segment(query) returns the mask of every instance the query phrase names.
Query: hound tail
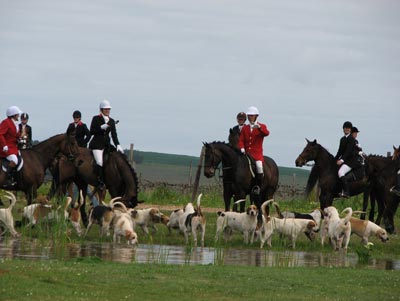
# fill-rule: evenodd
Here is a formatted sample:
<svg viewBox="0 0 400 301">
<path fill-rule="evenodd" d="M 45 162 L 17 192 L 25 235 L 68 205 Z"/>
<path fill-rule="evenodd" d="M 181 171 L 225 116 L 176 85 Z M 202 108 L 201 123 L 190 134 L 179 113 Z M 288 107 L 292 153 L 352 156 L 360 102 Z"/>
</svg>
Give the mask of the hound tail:
<svg viewBox="0 0 400 301">
<path fill-rule="evenodd" d="M 279 218 L 281 219 L 285 218 L 284 217 L 281 212 L 280 209 L 279 204 L 274 201 L 273 203 L 276 209 L 276 211 L 278 215 Z"/>
<path fill-rule="evenodd" d="M 4 196 L 11 201 L 10 206 L 7 208 L 10 210 L 12 210 L 17 201 L 17 200 L 15 196 L 12 192 L 8 191 L 6 191 L 4 192 L 8 195 Z"/>
<path fill-rule="evenodd" d="M 267 221 L 269 218 L 269 205 L 274 202 L 274 199 L 271 199 L 266 201 L 262 204 L 261 209 L 261 211 Z"/>
<path fill-rule="evenodd" d="M 347 212 L 346 216 L 344 217 L 345 223 L 349 222 L 351 215 L 352 217 L 353 211 L 351 207 L 348 207 L 346 208 L 340 213 L 343 214 Z"/>
<path fill-rule="evenodd" d="M 202 193 L 200 193 L 197 199 L 196 209 L 197 213 L 197 216 L 202 216 L 201 208 L 200 203 L 201 203 Z"/>
</svg>

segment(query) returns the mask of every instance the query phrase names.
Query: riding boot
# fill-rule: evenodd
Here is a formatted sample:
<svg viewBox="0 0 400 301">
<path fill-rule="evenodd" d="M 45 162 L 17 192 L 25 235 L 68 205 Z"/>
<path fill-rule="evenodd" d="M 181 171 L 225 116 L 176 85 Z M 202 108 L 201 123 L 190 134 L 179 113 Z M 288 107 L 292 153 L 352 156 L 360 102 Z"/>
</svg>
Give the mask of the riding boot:
<svg viewBox="0 0 400 301">
<path fill-rule="evenodd" d="M 397 176 L 397 184 L 390 189 L 390 192 L 395 195 L 400 196 L 400 174 L 398 171 Z"/>
<path fill-rule="evenodd" d="M 257 172 L 256 177 L 256 184 L 252 189 L 252 193 L 255 195 L 259 195 L 261 191 L 261 189 L 263 178 L 263 174 L 258 174 Z"/>
<path fill-rule="evenodd" d="M 340 196 L 344 198 L 348 198 L 350 196 L 349 189 L 348 179 L 344 176 L 341 178 L 340 178 L 342 185 L 342 192 Z"/>
<path fill-rule="evenodd" d="M 103 167 L 99 165 L 96 164 L 95 168 L 95 172 L 97 176 L 97 185 L 96 185 L 99 190 L 104 190 L 105 186 L 104 179 Z"/>
<path fill-rule="evenodd" d="M 14 186 L 17 182 L 15 181 L 16 169 L 16 164 L 12 161 L 10 161 L 7 167 L 6 176 L 6 178 L 3 184 L 3 187 L 10 187 Z"/>
</svg>

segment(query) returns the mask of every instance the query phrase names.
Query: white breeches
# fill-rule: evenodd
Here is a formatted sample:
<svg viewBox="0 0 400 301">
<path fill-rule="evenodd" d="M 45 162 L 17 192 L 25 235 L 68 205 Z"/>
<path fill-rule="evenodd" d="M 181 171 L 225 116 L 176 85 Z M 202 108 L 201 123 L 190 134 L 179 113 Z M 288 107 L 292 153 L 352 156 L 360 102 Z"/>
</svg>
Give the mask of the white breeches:
<svg viewBox="0 0 400 301">
<path fill-rule="evenodd" d="M 97 149 L 93 149 L 92 152 L 97 165 L 102 166 L 103 166 L 103 150 Z"/>
<path fill-rule="evenodd" d="M 263 162 L 261 161 L 255 161 L 257 173 L 259 174 L 263 174 Z"/>
<path fill-rule="evenodd" d="M 352 168 L 345 164 L 342 164 L 339 169 L 338 174 L 339 178 L 341 178 L 346 175 L 346 174 L 352 170 Z"/>
<path fill-rule="evenodd" d="M 17 155 L 13 154 L 10 155 L 6 157 L 9 161 L 13 161 L 17 166 L 18 164 L 18 159 Z"/>
</svg>

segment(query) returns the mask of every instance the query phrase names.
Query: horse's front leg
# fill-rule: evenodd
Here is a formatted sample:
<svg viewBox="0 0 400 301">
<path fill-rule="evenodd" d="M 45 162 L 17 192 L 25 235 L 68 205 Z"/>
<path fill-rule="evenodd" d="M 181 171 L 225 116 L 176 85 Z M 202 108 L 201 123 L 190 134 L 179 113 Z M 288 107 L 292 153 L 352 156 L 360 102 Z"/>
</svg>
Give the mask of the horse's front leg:
<svg viewBox="0 0 400 301">
<path fill-rule="evenodd" d="M 322 210 L 327 207 L 331 206 L 333 201 L 333 195 L 331 193 L 327 192 L 322 192 L 322 190 L 319 198 L 320 202 L 320 207 Z"/>
<path fill-rule="evenodd" d="M 232 196 L 233 195 L 231 190 L 230 183 L 224 183 L 223 186 L 223 195 L 225 206 L 225 211 L 230 211 L 230 204 Z M 235 208 L 235 205 L 234 206 Z"/>
</svg>

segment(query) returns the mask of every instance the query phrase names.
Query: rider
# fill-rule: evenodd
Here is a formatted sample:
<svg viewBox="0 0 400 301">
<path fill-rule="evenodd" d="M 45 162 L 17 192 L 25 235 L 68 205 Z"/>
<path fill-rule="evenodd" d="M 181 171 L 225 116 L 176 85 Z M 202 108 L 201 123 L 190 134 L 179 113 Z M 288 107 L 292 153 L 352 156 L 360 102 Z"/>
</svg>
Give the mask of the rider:
<svg viewBox="0 0 400 301">
<path fill-rule="evenodd" d="M 91 136 L 90 137 L 90 132 L 86 124 L 81 121 L 81 117 L 82 117 L 81 113 L 79 110 L 75 110 L 72 115 L 74 120 L 73 122 L 69 124 L 67 130 L 67 134 L 75 133 L 75 136 L 78 146 L 86 148 Z"/>
<path fill-rule="evenodd" d="M 241 131 L 239 141 L 239 148 L 243 154 L 248 154 L 254 158 L 256 165 L 256 184 L 253 188 L 253 194 L 259 194 L 260 192 L 263 179 L 263 164 L 264 160 L 263 153 L 263 143 L 264 137 L 269 135 L 269 131 L 267 128 L 266 124 L 261 123 L 258 121 L 259 111 L 256 107 L 250 106 L 247 111 L 247 118 L 250 124 L 244 125 Z"/>
<path fill-rule="evenodd" d="M 239 112 L 237 115 L 236 120 L 237 118 L 237 125 L 230 129 L 230 134 L 236 135 L 239 136 L 242 129 L 245 123 L 247 118 L 246 119 L 246 114 L 243 112 Z"/>
<path fill-rule="evenodd" d="M 342 184 L 342 192 L 340 195 L 343 197 L 350 197 L 348 180 L 345 175 L 360 164 L 357 159 L 358 152 L 357 150 L 356 141 L 351 134 L 352 124 L 350 121 L 345 121 L 343 125 L 344 136 L 340 139 L 340 143 L 338 151 L 335 157 L 337 161 L 337 165 L 340 166 L 338 172 L 338 176 Z"/>
<path fill-rule="evenodd" d="M 5 158 L 9 161 L 7 166 L 1 166 L 6 173 L 7 177 L 4 186 L 11 186 L 15 184 L 14 177 L 17 168 L 19 152 L 17 142 L 20 135 L 18 124 L 19 117 L 22 112 L 17 106 L 10 106 L 6 112 L 7 118 L 3 120 L 0 124 L 0 158 Z"/>
<path fill-rule="evenodd" d="M 103 153 L 105 149 L 109 149 L 111 147 L 110 140 L 110 133 L 114 144 L 119 152 L 123 153 L 123 150 L 119 143 L 114 119 L 110 117 L 111 104 L 108 100 L 101 101 L 99 106 L 100 114 L 93 117 L 90 127 L 90 133 L 93 137 L 89 144 L 89 148 L 91 149 L 96 162 L 95 171 L 97 175 L 98 185 L 100 188 L 104 188 L 103 165 Z"/>
<path fill-rule="evenodd" d="M 26 113 L 22 113 L 20 117 L 21 118 L 21 122 L 19 125 L 20 139 L 19 137 L 18 143 L 19 149 L 24 149 L 31 148 L 32 146 L 32 130 L 31 126 L 27 124 L 29 119 L 29 115 Z"/>
<path fill-rule="evenodd" d="M 364 164 L 365 156 L 364 152 L 363 152 L 362 148 L 357 139 L 358 133 L 360 132 L 357 127 L 353 126 L 351 129 L 351 134 L 352 136 L 355 140 L 356 148 L 356 152 L 358 156 L 357 158 L 361 164 Z"/>
</svg>

